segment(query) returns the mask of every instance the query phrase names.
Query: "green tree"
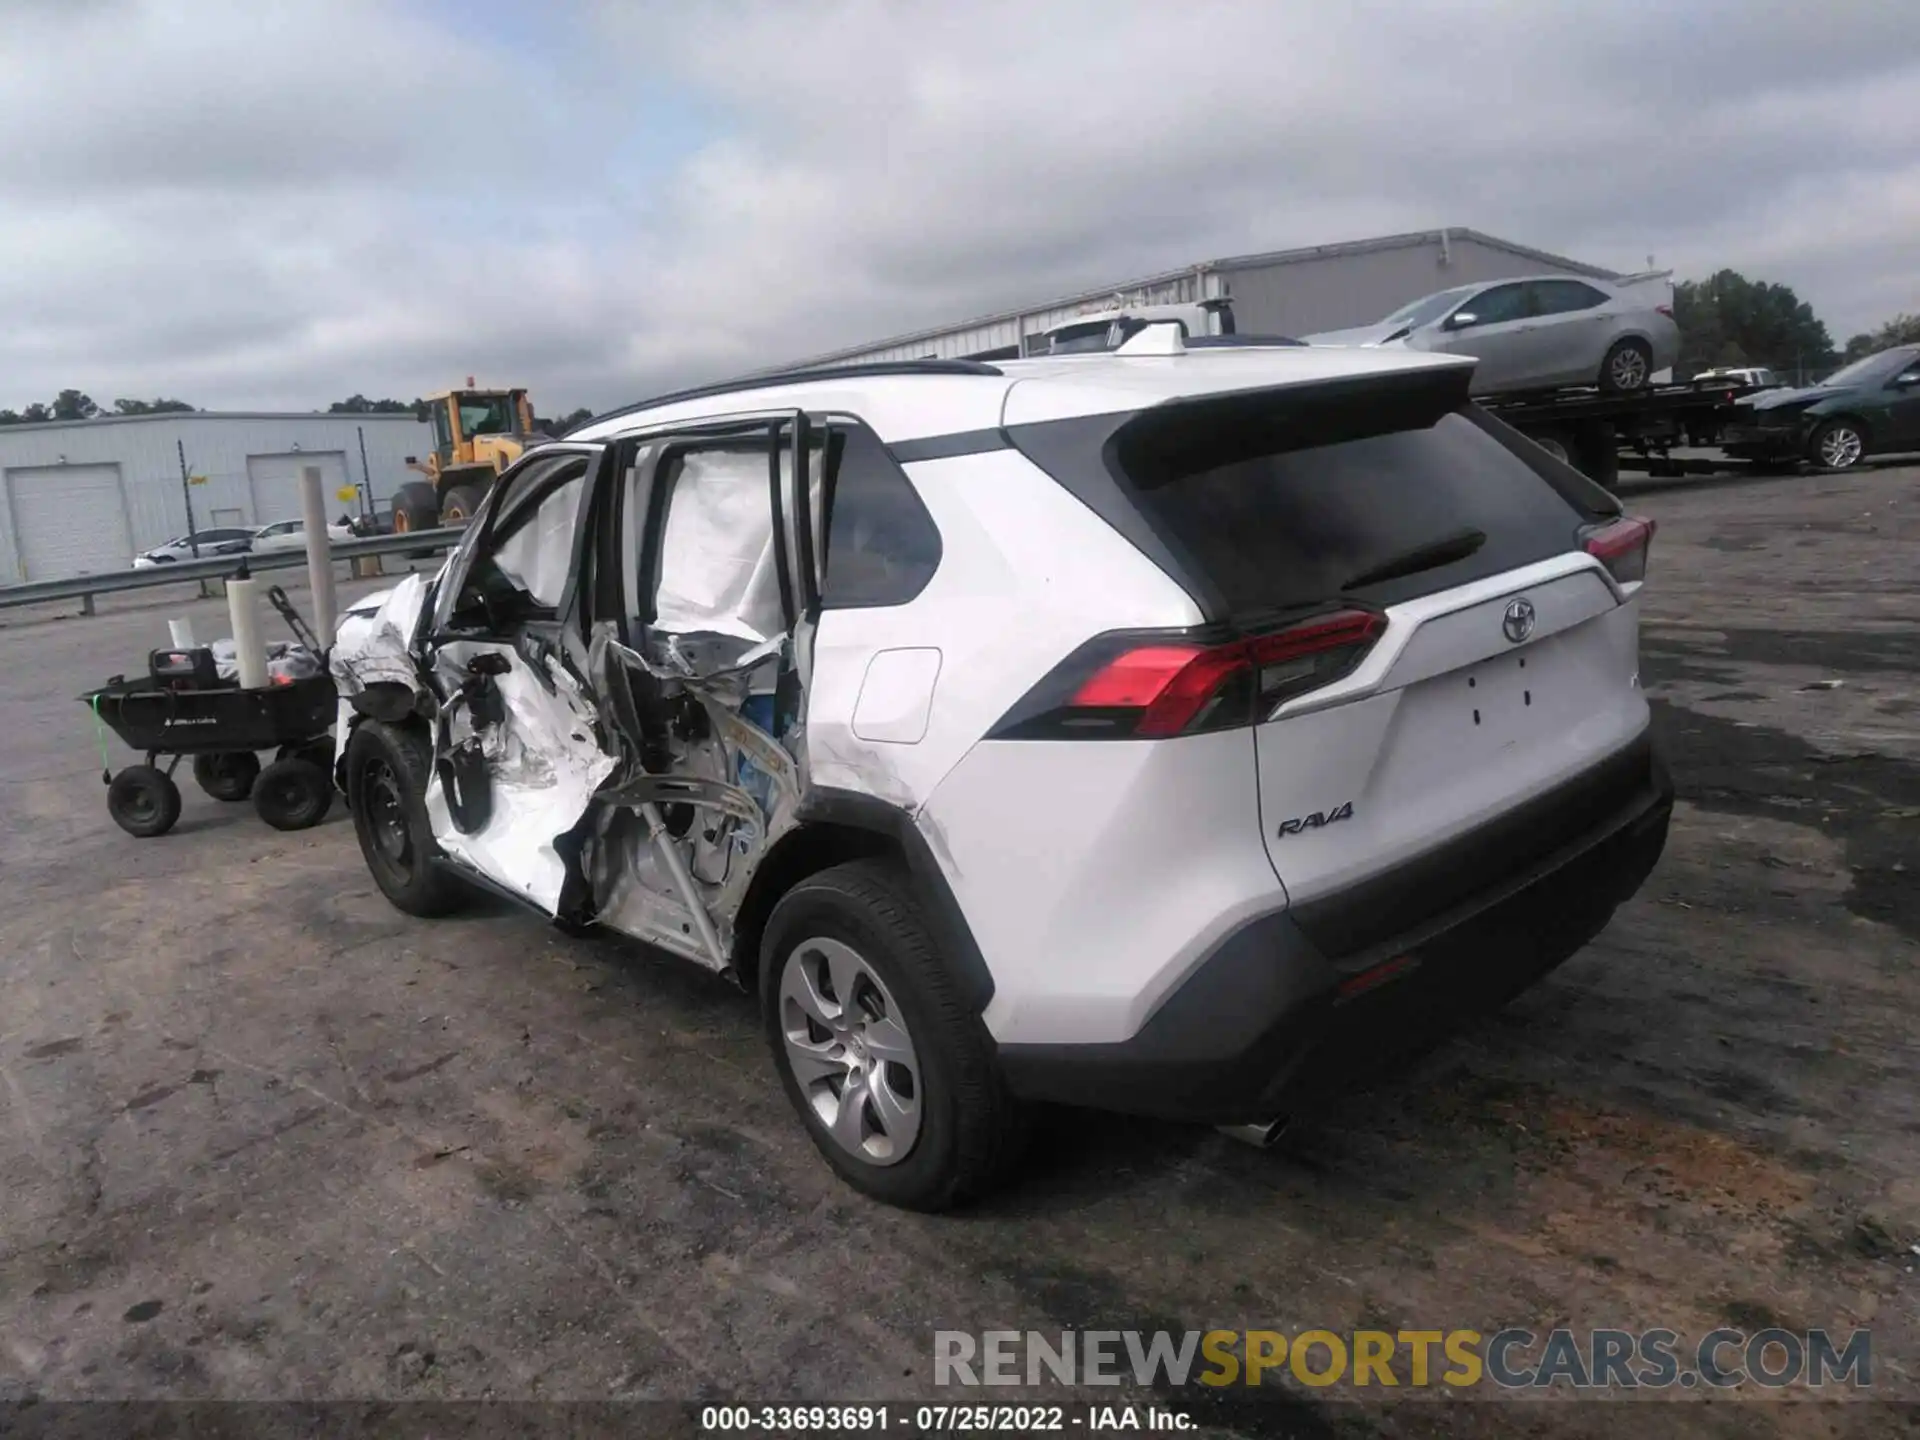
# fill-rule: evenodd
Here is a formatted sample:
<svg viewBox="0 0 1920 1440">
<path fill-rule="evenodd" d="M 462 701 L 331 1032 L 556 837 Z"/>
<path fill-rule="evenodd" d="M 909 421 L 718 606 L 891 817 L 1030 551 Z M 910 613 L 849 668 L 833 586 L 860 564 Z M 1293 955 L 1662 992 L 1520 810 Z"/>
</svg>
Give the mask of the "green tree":
<svg viewBox="0 0 1920 1440">
<path fill-rule="evenodd" d="M 62 389 L 52 404 L 52 418 L 61 421 L 90 419 L 99 414 L 99 407 L 90 397 L 75 389 Z"/>
<path fill-rule="evenodd" d="M 404 402 L 392 399 L 371 400 L 357 393 L 346 400 L 335 402 L 329 406 L 328 413 L 339 414 L 393 414 L 413 412 L 418 413 L 422 405 L 422 401 Z"/>
<path fill-rule="evenodd" d="M 1856 334 L 1847 341 L 1842 358 L 1849 362 L 1896 346 L 1920 343 L 1920 314 L 1901 313 L 1873 332 Z"/>
<path fill-rule="evenodd" d="M 20 417 L 22 423 L 45 423 L 58 417 L 44 404 L 37 402 L 29 405 Z"/>
<path fill-rule="evenodd" d="M 159 397 L 151 401 L 136 399 L 120 398 L 113 401 L 114 413 L 121 415 L 145 415 L 167 413 L 192 413 L 196 408 L 187 402 Z"/>
<path fill-rule="evenodd" d="M 11 409 L 0 409 L 0 426 L 17 424 L 22 423 L 23 417 L 17 412 Z"/>
<path fill-rule="evenodd" d="M 1683 337 L 1678 369 L 1684 374 L 1712 366 L 1759 365 L 1796 375 L 1825 367 L 1834 360 L 1834 347 L 1823 321 L 1786 285 L 1751 280 L 1733 270 L 1722 270 L 1702 281 L 1682 282 L 1675 287 L 1675 318 Z"/>
</svg>

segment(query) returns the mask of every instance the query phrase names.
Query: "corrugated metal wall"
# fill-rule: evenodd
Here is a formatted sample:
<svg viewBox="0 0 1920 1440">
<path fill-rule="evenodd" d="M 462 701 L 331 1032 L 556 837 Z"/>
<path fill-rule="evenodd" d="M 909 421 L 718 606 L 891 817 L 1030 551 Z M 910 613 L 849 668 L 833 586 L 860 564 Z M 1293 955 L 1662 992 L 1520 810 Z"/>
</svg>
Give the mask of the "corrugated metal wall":
<svg viewBox="0 0 1920 1440">
<path fill-rule="evenodd" d="M 937 332 L 925 332 L 868 347 L 833 352 L 777 369 L 826 364 L 878 362 L 927 358 L 962 359 L 1019 346 L 1023 336 L 1033 335 L 1074 318 L 1089 309 L 1105 308 L 1119 291 L 1091 291 L 1042 307 L 990 317 Z M 1129 304 L 1188 303 L 1220 293 L 1218 279 L 1200 266 L 1127 286 L 1123 293 Z"/>
<path fill-rule="evenodd" d="M 1301 258 L 1226 272 L 1237 326 L 1244 333 L 1302 335 L 1363 325 L 1378 320 L 1409 301 L 1451 287 L 1527 275 L 1561 273 L 1560 266 L 1458 236 L 1444 247 L 1437 241 L 1313 258 Z"/>
<path fill-rule="evenodd" d="M 1457 285 L 1535 274 L 1604 275 L 1608 272 L 1523 247 L 1487 243 L 1473 231 L 1424 232 L 1327 247 L 1221 259 L 1101 290 L 1093 290 L 1024 311 L 1010 312 L 814 356 L 793 366 L 932 358 L 969 358 L 1017 348 L 1023 338 L 1069 320 L 1089 308 L 1103 308 L 1117 293 L 1136 304 L 1187 303 L 1224 294 L 1231 295 L 1237 327 L 1242 333 L 1297 335 L 1364 324 L 1415 298 Z"/>
<path fill-rule="evenodd" d="M 432 445 L 430 428 L 407 415 L 180 415 L 50 425 L 0 427 L 0 583 L 20 582 L 20 555 L 13 531 L 11 487 L 4 484 L 6 471 L 54 465 L 117 464 L 120 468 L 133 549 L 139 552 L 183 533 L 188 529 L 176 443 L 183 443 L 190 473 L 207 477 L 191 489 L 195 525 L 210 528 L 217 509 L 226 523 L 258 524 L 248 470 L 249 456 L 275 456 L 295 452 L 338 452 L 345 456 L 347 476 L 356 484 L 362 477 L 358 431 L 364 431 L 369 478 L 375 501 L 386 501 L 407 478 L 405 457 L 427 455 Z M 359 507 L 328 497 L 328 513 L 357 512 Z"/>
</svg>

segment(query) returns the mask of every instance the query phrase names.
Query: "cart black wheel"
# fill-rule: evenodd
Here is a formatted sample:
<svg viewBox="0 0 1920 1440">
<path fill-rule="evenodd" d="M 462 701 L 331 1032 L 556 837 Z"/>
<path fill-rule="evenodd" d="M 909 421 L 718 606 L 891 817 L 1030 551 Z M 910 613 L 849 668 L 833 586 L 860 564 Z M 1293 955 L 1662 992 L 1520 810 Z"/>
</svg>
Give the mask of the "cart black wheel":
<svg viewBox="0 0 1920 1440">
<path fill-rule="evenodd" d="M 303 758 L 308 760 L 331 773 L 335 759 L 332 737 L 324 736 L 312 740 L 280 746 L 275 759 Z"/>
<path fill-rule="evenodd" d="M 214 799 L 230 802 L 242 801 L 248 798 L 261 769 L 257 756 L 248 750 L 197 755 L 193 761 L 193 775 L 202 790 Z"/>
<path fill-rule="evenodd" d="M 256 811 L 265 822 L 277 829 L 290 831 L 308 828 L 318 824 L 330 810 L 333 794 L 332 782 L 326 770 L 306 758 L 292 757 L 276 761 L 261 773 L 254 785 L 253 796 Z"/>
<path fill-rule="evenodd" d="M 378 887 L 397 909 L 425 919 L 453 912 L 466 899 L 464 888 L 436 862 L 440 854 L 426 813 L 425 800 L 431 768 L 431 749 L 426 737 L 414 729 L 368 720 L 355 727 L 346 749 L 345 777 L 348 800 L 363 855 Z"/>
<path fill-rule="evenodd" d="M 177 786 L 164 772 L 150 765 L 137 765 L 126 768 L 113 777 L 108 791 L 108 809 L 114 821 L 129 834 L 143 838 L 162 836 L 175 825 L 181 812 L 181 796 Z"/>
</svg>

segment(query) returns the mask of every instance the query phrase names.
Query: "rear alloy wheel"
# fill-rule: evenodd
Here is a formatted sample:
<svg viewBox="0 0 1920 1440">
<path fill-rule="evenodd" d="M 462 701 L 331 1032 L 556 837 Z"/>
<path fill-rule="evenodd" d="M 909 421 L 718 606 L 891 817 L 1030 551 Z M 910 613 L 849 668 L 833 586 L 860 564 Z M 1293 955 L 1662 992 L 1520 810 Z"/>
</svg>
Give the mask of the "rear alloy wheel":
<svg viewBox="0 0 1920 1440">
<path fill-rule="evenodd" d="M 258 757 L 250 750 L 196 755 L 193 761 L 193 775 L 200 788 L 213 799 L 229 802 L 238 802 L 248 798 L 261 769 Z"/>
<path fill-rule="evenodd" d="M 879 1166 L 892 1166 L 908 1156 L 920 1132 L 923 1083 L 920 1064 L 900 1007 L 871 966 L 844 942 L 817 936 L 796 946 L 783 968 L 779 990 L 780 1026 L 789 1069 L 811 1110 L 833 1142 L 852 1157 Z"/>
<path fill-rule="evenodd" d="M 1835 420 L 1822 425 L 1813 438 L 1811 446 L 1811 456 L 1814 462 L 1827 470 L 1842 471 L 1855 468 L 1866 454 L 1866 438 L 1859 426 L 1850 420 Z"/>
<path fill-rule="evenodd" d="M 1024 1110 L 1003 1086 L 990 1037 L 977 1014 L 962 1000 L 929 929 L 909 876 L 894 863 L 867 859 L 830 868 L 799 882 L 775 905 L 762 936 L 759 959 L 763 1018 L 775 1065 L 815 1147 L 843 1179 L 860 1191 L 888 1203 L 921 1210 L 942 1210 L 990 1189 L 1018 1155 L 1025 1136 Z"/>
<path fill-rule="evenodd" d="M 1603 391 L 1625 393 L 1639 391 L 1647 386 L 1652 372 L 1652 353 L 1645 342 L 1635 338 L 1627 338 L 1616 342 L 1607 352 L 1602 363 L 1599 384 Z"/>
</svg>

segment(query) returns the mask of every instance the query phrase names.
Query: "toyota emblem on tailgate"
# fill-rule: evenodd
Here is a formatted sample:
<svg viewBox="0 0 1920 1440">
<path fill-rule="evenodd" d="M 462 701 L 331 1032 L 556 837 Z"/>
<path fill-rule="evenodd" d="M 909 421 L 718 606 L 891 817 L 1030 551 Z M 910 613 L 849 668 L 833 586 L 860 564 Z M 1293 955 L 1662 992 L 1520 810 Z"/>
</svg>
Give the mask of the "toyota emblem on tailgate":
<svg viewBox="0 0 1920 1440">
<path fill-rule="evenodd" d="M 1508 641 L 1516 644 L 1528 639 L 1535 627 L 1536 618 L 1534 605 L 1523 597 L 1511 602 L 1505 611 L 1502 623 L 1503 632 Z"/>
</svg>

